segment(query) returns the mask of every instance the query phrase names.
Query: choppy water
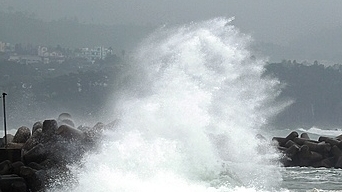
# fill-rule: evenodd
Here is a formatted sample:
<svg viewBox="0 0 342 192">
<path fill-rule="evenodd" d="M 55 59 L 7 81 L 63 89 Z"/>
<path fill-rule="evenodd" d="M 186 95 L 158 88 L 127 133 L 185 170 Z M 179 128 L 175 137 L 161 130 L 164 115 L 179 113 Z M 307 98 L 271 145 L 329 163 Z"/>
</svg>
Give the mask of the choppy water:
<svg viewBox="0 0 342 192">
<path fill-rule="evenodd" d="M 282 187 L 287 189 L 290 191 L 342 191 L 342 170 L 340 169 L 313 168 L 303 168 L 295 167 L 293 168 L 287 168 L 282 171 L 283 181 L 281 185 Z"/>
<path fill-rule="evenodd" d="M 290 191 L 300 192 L 313 191 L 342 191 L 342 169 L 328 168 L 322 168 L 300 167 L 291 167 L 282 169 L 281 173 L 282 177 L 281 187 L 286 189 Z M 321 136 L 335 137 L 341 134 L 341 130 L 337 128 L 332 129 L 330 128 L 323 128 L 313 127 L 308 129 L 300 128 L 295 129 L 291 130 L 274 130 L 270 131 L 270 135 L 277 136 L 286 137 L 286 135 L 293 131 L 296 131 L 300 134 L 304 132 L 308 134 L 311 139 L 317 140 Z"/>
</svg>

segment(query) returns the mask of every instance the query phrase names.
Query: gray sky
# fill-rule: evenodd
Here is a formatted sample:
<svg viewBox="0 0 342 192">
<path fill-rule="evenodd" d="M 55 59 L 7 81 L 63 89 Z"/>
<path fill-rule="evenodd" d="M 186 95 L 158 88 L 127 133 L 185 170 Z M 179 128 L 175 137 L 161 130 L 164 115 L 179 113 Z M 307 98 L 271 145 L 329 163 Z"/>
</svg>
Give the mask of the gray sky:
<svg viewBox="0 0 342 192">
<path fill-rule="evenodd" d="M 281 44 L 286 44 L 304 36 L 308 34 L 317 32 L 325 28 L 331 28 L 342 25 L 342 0 L 28 0 L 0 0 L 0 9 L 7 11 L 12 8 L 15 11 L 24 11 L 36 13 L 37 17 L 49 20 L 57 19 L 63 17 L 77 17 L 80 22 L 91 23 L 120 24 L 125 24 L 158 25 L 165 24 L 186 23 L 193 21 L 203 20 L 221 16 L 230 17 L 235 16 L 234 24 L 244 32 L 251 34 L 257 40 Z"/>
</svg>

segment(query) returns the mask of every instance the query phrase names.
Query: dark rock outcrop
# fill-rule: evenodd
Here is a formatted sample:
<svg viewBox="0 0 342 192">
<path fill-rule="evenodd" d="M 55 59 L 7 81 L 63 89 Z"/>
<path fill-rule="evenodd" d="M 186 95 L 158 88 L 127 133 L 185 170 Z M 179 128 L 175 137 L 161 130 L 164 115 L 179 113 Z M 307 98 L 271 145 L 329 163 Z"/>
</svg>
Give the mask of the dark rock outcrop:
<svg viewBox="0 0 342 192">
<path fill-rule="evenodd" d="M 338 136 L 334 138 L 326 137 L 321 136 L 317 141 L 309 138 L 308 134 L 304 133 L 299 137 L 297 132 L 291 132 L 286 138 L 276 137 L 272 138 L 273 143 L 284 155 L 281 161 L 284 166 L 302 166 L 334 168 L 342 168 L 342 136 Z"/>
<path fill-rule="evenodd" d="M 71 173 L 68 169 L 68 164 L 80 163 L 81 158 L 85 152 L 95 149 L 100 141 L 105 130 L 114 130 L 118 125 L 118 121 L 114 121 L 107 125 L 98 122 L 95 126 L 80 126 L 76 129 L 70 113 L 62 113 L 57 120 L 52 119 L 46 120 L 41 123 L 40 121 L 35 123 L 32 128 L 32 132 L 28 127 L 23 126 L 18 129 L 15 136 L 8 134 L 6 148 L 2 149 L 6 157 L 12 157 L 0 162 L 0 191 L 12 191 L 25 192 L 29 191 L 36 192 L 45 191 L 47 186 L 56 179 L 67 178 L 72 179 Z M 3 138 L 0 144 L 4 146 Z M 17 158 L 11 158 L 15 156 Z"/>
</svg>

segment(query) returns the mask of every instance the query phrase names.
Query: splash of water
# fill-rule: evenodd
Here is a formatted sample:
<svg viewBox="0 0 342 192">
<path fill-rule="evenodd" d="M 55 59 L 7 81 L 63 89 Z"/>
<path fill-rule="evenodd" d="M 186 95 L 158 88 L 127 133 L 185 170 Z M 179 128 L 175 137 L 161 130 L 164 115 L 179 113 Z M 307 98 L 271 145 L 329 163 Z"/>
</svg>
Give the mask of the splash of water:
<svg viewBox="0 0 342 192">
<path fill-rule="evenodd" d="M 271 161 L 275 154 L 267 145 L 257 141 L 255 136 L 261 128 L 276 111 L 272 104 L 279 93 L 279 82 L 273 79 L 261 78 L 266 62 L 252 58 L 248 48 L 250 37 L 241 33 L 224 18 L 218 18 L 209 21 L 194 23 L 176 28 L 161 28 L 144 41 L 136 53 L 129 72 L 131 85 L 127 85 L 127 89 L 115 107 L 115 111 L 120 113 L 121 125 L 115 133 L 108 133 L 100 152 L 85 156 L 82 168 L 74 168 L 78 183 L 72 187 L 72 191 L 239 191 L 259 191 L 276 189 L 281 179 L 279 168 Z M 260 147 L 268 152 L 258 153 Z"/>
</svg>

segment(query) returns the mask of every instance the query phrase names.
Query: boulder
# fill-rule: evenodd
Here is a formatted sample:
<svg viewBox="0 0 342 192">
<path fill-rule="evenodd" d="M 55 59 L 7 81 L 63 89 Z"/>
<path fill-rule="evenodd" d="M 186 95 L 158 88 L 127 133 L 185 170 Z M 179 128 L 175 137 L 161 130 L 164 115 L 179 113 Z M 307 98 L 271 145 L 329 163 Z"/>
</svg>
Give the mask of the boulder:
<svg viewBox="0 0 342 192">
<path fill-rule="evenodd" d="M 334 167 L 337 168 L 342 168 L 342 156 L 341 156 L 339 157 L 338 157 L 337 161 Z"/>
<path fill-rule="evenodd" d="M 77 129 L 83 132 L 87 132 L 87 131 L 91 130 L 91 127 L 83 125 L 81 125 L 77 127 Z"/>
<path fill-rule="evenodd" d="M 277 137 L 273 137 L 272 140 L 273 142 L 277 142 L 279 146 L 284 147 L 285 147 L 285 144 L 290 140 L 292 140 L 293 142 L 294 138 L 297 138 L 298 137 L 298 133 L 294 131 L 292 132 L 285 138 Z"/>
<path fill-rule="evenodd" d="M 20 168 L 25 165 L 24 164 L 22 161 L 17 161 L 13 163 L 12 163 L 11 167 L 12 165 L 12 173 L 18 175 L 20 174 Z"/>
<path fill-rule="evenodd" d="M 304 142 L 304 145 L 308 146 L 311 151 L 314 151 L 319 153 L 324 154 L 330 151 L 331 149 L 331 145 L 328 143 L 322 142 L 318 143 L 314 143 L 309 141 L 305 141 L 307 142 Z"/>
<path fill-rule="evenodd" d="M 56 167 L 56 162 L 48 158 L 47 159 L 40 163 L 39 166 L 40 164 L 43 168 L 44 169 L 50 169 L 54 167 L 55 165 Z"/>
<path fill-rule="evenodd" d="M 334 157 L 338 159 L 338 158 L 342 156 L 342 152 L 337 146 L 333 146 L 331 149 L 331 153 L 335 156 Z"/>
<path fill-rule="evenodd" d="M 292 145 L 291 147 L 287 148 L 284 152 L 287 156 L 291 158 L 295 156 L 298 152 L 300 149 L 298 145 Z"/>
<path fill-rule="evenodd" d="M 32 167 L 30 168 L 37 170 L 41 170 L 45 169 L 43 165 L 42 167 L 42 165 L 35 162 L 30 162 L 28 165 L 28 167 Z"/>
<path fill-rule="evenodd" d="M 16 133 L 12 141 L 12 142 L 17 143 L 25 143 L 31 136 L 31 130 L 27 127 L 23 126 L 19 128 Z"/>
<path fill-rule="evenodd" d="M 59 136 L 60 135 L 65 138 L 69 140 L 74 140 L 83 141 L 85 138 L 85 134 L 81 131 L 72 127 L 71 127 L 67 125 L 61 125 L 56 132 Z"/>
<path fill-rule="evenodd" d="M 27 192 L 27 186 L 25 182 L 26 181 L 16 181 L 11 184 L 12 192 Z"/>
<path fill-rule="evenodd" d="M 23 147 L 24 143 L 15 143 L 11 142 L 7 144 L 7 149 L 21 149 Z"/>
<path fill-rule="evenodd" d="M 58 129 L 57 121 L 55 120 L 46 120 L 43 122 L 42 133 L 45 135 L 54 135 L 56 130 Z"/>
<path fill-rule="evenodd" d="M 14 137 L 12 134 L 6 134 L 8 135 L 4 136 L 2 140 L 4 142 L 0 145 L 3 146 L 5 146 L 5 141 L 6 143 L 5 138 L 7 138 L 7 144 L 11 142 L 12 142 L 12 141 Z"/>
<path fill-rule="evenodd" d="M 105 125 L 104 129 L 108 130 L 112 130 L 112 131 L 116 130 L 119 126 L 121 122 L 121 120 L 119 119 L 117 119 L 113 121 L 106 125 Z M 257 134 L 256 137 L 257 138 L 261 139 L 262 137 L 264 138 L 261 134 Z"/>
<path fill-rule="evenodd" d="M 26 164 L 29 164 L 31 162 L 35 162 L 39 163 L 43 161 L 47 158 L 48 154 L 47 150 L 44 146 L 44 145 L 40 143 L 32 148 L 31 150 L 27 151 L 27 153 L 23 155 L 23 159 Z"/>
<path fill-rule="evenodd" d="M 0 178 L 0 187 L 1 191 L 6 192 L 26 192 L 27 190 L 25 181 L 23 178 L 16 175 L 1 175 Z"/>
<path fill-rule="evenodd" d="M 63 125 L 72 126 L 70 127 L 75 127 L 75 125 L 73 121 L 74 120 L 69 119 L 65 119 L 59 122 L 59 126 Z"/>
<path fill-rule="evenodd" d="M 45 120 L 43 123 L 42 134 L 42 138 L 41 142 L 44 143 L 52 142 L 56 142 L 56 132 L 58 128 L 58 125 L 56 120 Z"/>
<path fill-rule="evenodd" d="M 329 168 L 331 167 L 338 168 L 342 168 L 342 137 L 341 135 L 335 138 L 328 137 L 322 136 L 317 140 L 311 140 L 306 133 L 302 133 L 298 138 L 296 132 L 292 132 L 285 138 L 277 137 L 273 137 L 272 141 L 280 144 L 276 146 L 285 156 L 279 160 L 285 166 L 300 166 L 323 167 Z"/>
<path fill-rule="evenodd" d="M 21 167 L 20 176 L 23 177 L 26 181 L 29 189 L 30 189 L 33 191 L 44 191 L 45 175 L 45 171 L 42 170 L 38 171 L 29 167 L 25 166 L 23 166 Z"/>
<path fill-rule="evenodd" d="M 307 145 L 303 145 L 300 149 L 299 153 L 298 153 L 300 158 L 307 161 L 307 162 L 311 164 L 312 163 L 319 161 L 321 161 L 323 158 L 323 156 L 319 153 L 312 151 L 310 149 Z"/>
<path fill-rule="evenodd" d="M 99 122 L 93 127 L 93 128 L 86 132 L 85 133 L 86 137 L 85 139 L 88 143 L 95 144 L 96 142 L 96 141 L 100 140 L 100 139 L 105 128 L 105 125 L 103 123 Z"/>
<path fill-rule="evenodd" d="M 304 143 L 308 141 L 314 143 L 319 143 L 319 141 L 311 140 L 310 140 L 306 138 L 299 138 L 297 137 L 292 140 L 299 145 L 304 145 Z"/>
<path fill-rule="evenodd" d="M 63 112 L 65 113 L 61 113 L 58 117 L 58 121 L 61 121 L 65 119 L 72 119 L 72 117 L 69 113 Z"/>
<path fill-rule="evenodd" d="M 39 121 L 35 123 L 34 124 L 32 128 L 32 136 L 36 130 L 44 128 L 43 127 L 43 126 L 42 122 Z"/>
<path fill-rule="evenodd" d="M 68 113 L 61 113 L 58 118 L 58 120 L 57 118 L 58 124 L 59 126 L 63 125 L 67 125 L 73 127 L 75 127 L 75 125 L 73 121 L 72 116 Z"/>
<path fill-rule="evenodd" d="M 299 145 L 291 140 L 290 140 L 286 142 L 285 147 L 285 148 L 289 148 L 294 145 L 298 145 L 297 146 Z"/>
<path fill-rule="evenodd" d="M 335 162 L 334 158 L 326 158 L 322 160 L 314 163 L 313 164 L 312 166 L 317 168 L 321 167 L 330 168 L 334 167 L 334 162 Z"/>
<path fill-rule="evenodd" d="M 42 129 L 38 128 L 34 133 L 33 131 L 33 134 L 25 143 L 22 148 L 24 154 L 35 146 L 42 142 Z"/>
<path fill-rule="evenodd" d="M 331 138 L 322 136 L 320 137 L 319 137 L 318 141 L 323 142 L 323 141 L 330 144 L 331 146 L 338 145 L 340 145 L 338 144 L 342 141 L 339 141 L 336 139 Z"/>
<path fill-rule="evenodd" d="M 300 136 L 300 138 L 308 140 L 310 140 L 310 138 L 307 133 L 302 133 Z"/>
<path fill-rule="evenodd" d="M 7 160 L 6 160 L 0 163 L 0 175 L 4 175 L 9 174 L 11 173 L 12 165 L 11 161 Z"/>
</svg>

